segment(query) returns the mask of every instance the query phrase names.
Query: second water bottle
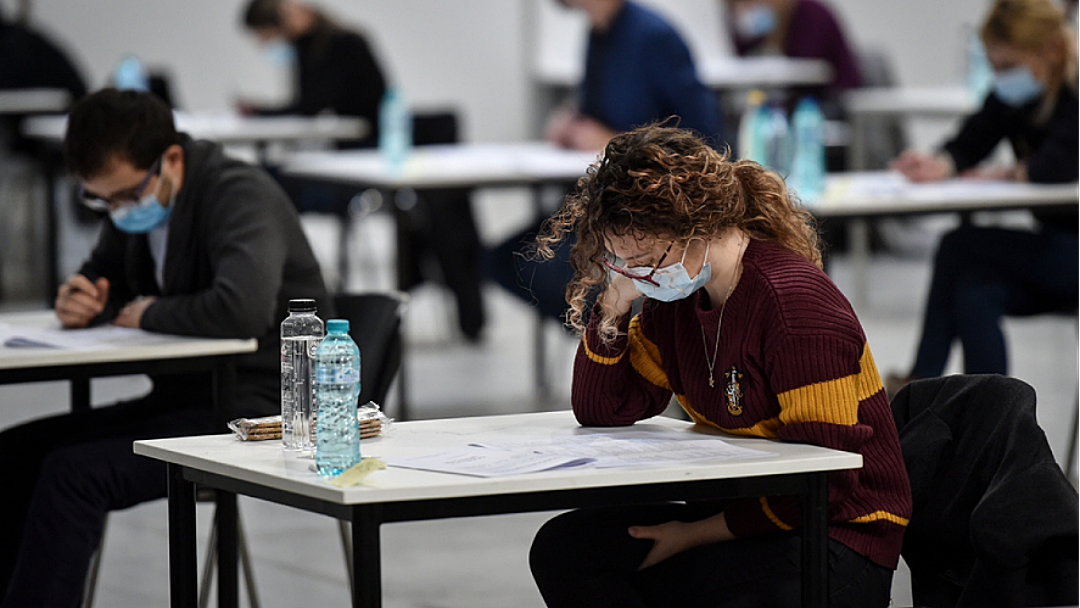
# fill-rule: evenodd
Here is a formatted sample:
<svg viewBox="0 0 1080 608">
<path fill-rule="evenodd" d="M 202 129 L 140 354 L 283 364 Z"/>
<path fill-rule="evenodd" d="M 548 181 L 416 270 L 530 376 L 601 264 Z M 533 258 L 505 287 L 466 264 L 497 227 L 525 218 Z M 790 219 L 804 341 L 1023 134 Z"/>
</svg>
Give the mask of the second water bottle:
<svg viewBox="0 0 1080 608">
<path fill-rule="evenodd" d="M 361 361 L 359 349 L 349 335 L 349 321 L 340 319 L 332 319 L 327 322 L 327 334 L 316 351 L 315 369 L 316 373 L 315 392 L 318 411 L 316 445 L 316 467 L 319 474 L 325 476 L 336 476 L 360 462 L 360 445 L 357 405 L 360 389 L 360 375 Z"/>
</svg>

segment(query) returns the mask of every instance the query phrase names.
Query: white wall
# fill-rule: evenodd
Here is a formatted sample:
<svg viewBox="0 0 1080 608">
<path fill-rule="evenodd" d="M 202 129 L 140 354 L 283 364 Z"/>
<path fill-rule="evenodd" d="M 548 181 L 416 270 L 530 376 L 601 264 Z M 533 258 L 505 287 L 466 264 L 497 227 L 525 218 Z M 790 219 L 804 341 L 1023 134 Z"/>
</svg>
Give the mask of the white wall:
<svg viewBox="0 0 1080 608">
<path fill-rule="evenodd" d="M 555 6 L 555 0 L 316 0 L 343 23 L 364 28 L 390 76 L 401 84 L 412 102 L 422 106 L 453 104 L 462 110 L 466 138 L 474 140 L 512 140 L 531 136 L 535 125 L 530 73 L 537 62 L 535 48 L 555 62 L 580 61 L 584 28 L 580 19 Z M 238 94 L 281 99 L 286 92 L 286 81 L 263 61 L 251 40 L 241 30 L 238 17 L 244 0 L 34 0 L 31 21 L 65 43 L 83 66 L 94 88 L 106 82 L 110 71 L 125 52 L 133 52 L 152 65 L 170 68 L 178 102 L 186 109 L 227 109 Z M 831 0 L 856 44 L 882 47 L 893 58 L 899 79 L 903 84 L 924 85 L 961 82 L 963 67 L 963 27 L 977 22 L 990 0 Z M 727 41 L 722 37 L 720 0 L 642 0 L 670 17 L 685 34 L 696 54 L 727 52 Z M 0 0 L 9 16 L 15 0 Z"/>
</svg>

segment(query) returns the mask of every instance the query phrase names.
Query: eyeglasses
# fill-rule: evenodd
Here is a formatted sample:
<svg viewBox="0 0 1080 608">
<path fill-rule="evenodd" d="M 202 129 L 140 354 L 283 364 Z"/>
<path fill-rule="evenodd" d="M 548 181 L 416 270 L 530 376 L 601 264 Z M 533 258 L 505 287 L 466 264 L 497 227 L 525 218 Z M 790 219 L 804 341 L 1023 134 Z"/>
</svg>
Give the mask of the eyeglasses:
<svg viewBox="0 0 1080 608">
<path fill-rule="evenodd" d="M 107 212 L 114 205 L 125 205 L 137 203 L 153 177 L 159 174 L 161 162 L 160 156 L 150 167 L 146 176 L 136 187 L 108 198 L 101 197 L 86 190 L 84 185 L 80 185 L 79 195 L 82 202 L 86 207 L 96 211 Z"/>
<path fill-rule="evenodd" d="M 604 265 L 610 270 L 634 280 L 646 282 L 655 286 L 660 286 L 653 276 L 661 266 L 674 244 L 671 242 L 660 258 L 647 274 L 636 274 L 636 272 L 641 272 L 642 269 L 630 269 L 625 266 L 625 261 L 615 256 L 615 263 L 610 262 L 606 253 L 603 261 Z"/>
</svg>

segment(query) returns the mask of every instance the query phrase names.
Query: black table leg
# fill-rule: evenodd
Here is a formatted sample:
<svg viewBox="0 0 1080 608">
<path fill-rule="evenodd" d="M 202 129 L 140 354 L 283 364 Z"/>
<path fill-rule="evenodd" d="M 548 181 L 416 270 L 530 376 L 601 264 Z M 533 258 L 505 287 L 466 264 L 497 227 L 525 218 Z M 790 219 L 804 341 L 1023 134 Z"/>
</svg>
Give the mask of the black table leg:
<svg viewBox="0 0 1080 608">
<path fill-rule="evenodd" d="M 72 412 L 85 412 L 91 410 L 91 380 L 87 377 L 72 377 L 69 382 L 70 388 L 70 406 Z"/>
<path fill-rule="evenodd" d="M 194 484 L 183 479 L 182 466 L 169 463 L 168 468 L 168 485 L 169 552 L 170 570 L 170 604 L 172 608 L 194 608 L 197 604 L 197 568 L 195 522 L 196 517 Z"/>
<path fill-rule="evenodd" d="M 803 530 L 801 535 L 802 543 L 802 605 L 806 608 L 826 608 L 828 604 L 828 553 L 827 516 L 827 474 L 823 472 L 806 475 L 807 486 L 802 505 Z"/>
<path fill-rule="evenodd" d="M 217 521 L 218 539 L 217 549 L 218 553 L 217 565 L 218 569 L 218 608 L 237 608 L 239 604 L 238 570 L 237 497 L 235 493 L 217 490 L 215 516 Z"/>
<path fill-rule="evenodd" d="M 352 508 L 353 562 L 353 578 L 354 582 L 352 604 L 354 608 L 381 608 L 381 562 L 380 545 L 381 505 L 359 505 Z"/>
</svg>

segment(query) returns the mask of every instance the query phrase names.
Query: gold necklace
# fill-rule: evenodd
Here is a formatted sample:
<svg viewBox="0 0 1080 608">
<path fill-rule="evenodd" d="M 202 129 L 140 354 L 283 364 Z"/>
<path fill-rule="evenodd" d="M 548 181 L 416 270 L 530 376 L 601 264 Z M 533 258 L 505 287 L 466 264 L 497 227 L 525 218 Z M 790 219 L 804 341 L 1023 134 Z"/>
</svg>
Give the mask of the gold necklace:
<svg viewBox="0 0 1080 608">
<path fill-rule="evenodd" d="M 710 388 L 715 388 L 714 375 L 714 370 L 716 361 L 718 354 L 718 348 L 723 316 L 726 305 L 737 283 L 736 276 L 741 266 L 741 261 L 744 251 L 742 248 L 742 241 L 740 238 L 739 251 L 739 256 L 732 273 L 732 281 L 721 307 L 719 315 L 716 337 L 713 353 L 711 359 L 709 357 L 706 334 L 703 325 L 700 326 L 704 350 L 709 372 L 709 384 Z"/>
</svg>

